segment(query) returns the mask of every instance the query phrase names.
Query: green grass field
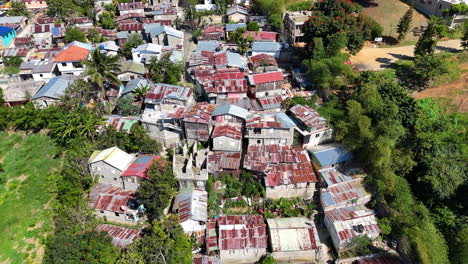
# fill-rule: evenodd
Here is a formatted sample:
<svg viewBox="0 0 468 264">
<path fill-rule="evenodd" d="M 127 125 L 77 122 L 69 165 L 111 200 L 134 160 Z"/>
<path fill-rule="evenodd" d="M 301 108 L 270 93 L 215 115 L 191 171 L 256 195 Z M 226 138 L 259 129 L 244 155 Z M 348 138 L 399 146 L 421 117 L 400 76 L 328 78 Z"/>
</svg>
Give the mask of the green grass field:
<svg viewBox="0 0 468 264">
<path fill-rule="evenodd" d="M 51 228 L 51 208 L 50 203 L 53 198 L 53 181 L 49 173 L 59 166 L 59 160 L 53 158 L 57 150 L 51 139 L 46 136 L 38 134 L 30 135 L 10 134 L 0 131 L 0 160 L 4 171 L 0 173 L 0 264 L 41 263 L 44 247 L 44 239 Z"/>
</svg>

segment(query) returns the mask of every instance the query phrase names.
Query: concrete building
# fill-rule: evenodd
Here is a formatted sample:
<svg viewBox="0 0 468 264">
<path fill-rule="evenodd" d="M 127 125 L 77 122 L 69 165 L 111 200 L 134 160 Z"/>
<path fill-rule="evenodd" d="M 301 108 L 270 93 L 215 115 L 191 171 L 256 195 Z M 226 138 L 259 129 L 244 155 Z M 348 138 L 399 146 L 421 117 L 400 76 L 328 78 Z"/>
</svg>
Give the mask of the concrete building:
<svg viewBox="0 0 468 264">
<path fill-rule="evenodd" d="M 160 159 L 160 157 L 155 155 L 143 155 L 138 157 L 124 170 L 120 176 L 122 181 L 123 188 L 126 190 L 137 190 L 140 185 L 142 181 L 149 179 L 149 177 L 147 174 L 149 168 L 155 161 Z"/>
<path fill-rule="evenodd" d="M 374 240 L 380 235 L 380 229 L 377 223 L 373 210 L 367 208 L 361 205 L 359 205 L 326 211 L 324 221 L 327 228 L 332 239 L 335 249 L 339 252 L 348 247 L 351 240 L 355 237 L 366 235 L 372 240 Z"/>
<path fill-rule="evenodd" d="M 249 145 L 255 144 L 266 145 L 273 144 L 292 145 L 294 140 L 294 132 L 296 125 L 284 112 L 264 112 L 263 113 L 251 114 L 246 117 L 246 133 L 245 137 L 248 138 Z"/>
<path fill-rule="evenodd" d="M 95 210 L 96 216 L 105 220 L 108 221 L 126 224 L 137 224 L 143 215 L 145 210 L 143 204 L 141 204 L 136 200 L 134 191 L 127 191 L 117 187 L 99 183 L 93 187 L 89 195 L 88 207 Z"/>
<path fill-rule="evenodd" d="M 122 188 L 122 182 L 120 176 L 128 167 L 134 160 L 134 156 L 125 152 L 121 150 L 117 147 L 113 147 L 100 151 L 94 151 L 90 157 L 88 161 L 90 171 L 93 176 L 98 178 L 99 183 L 116 186 L 117 187 Z"/>
<path fill-rule="evenodd" d="M 143 78 L 146 71 L 144 64 L 132 61 L 125 61 L 120 63 L 119 71 L 117 75 L 118 79 L 123 82 L 125 83 L 135 79 L 142 78 Z"/>
<path fill-rule="evenodd" d="M 304 33 L 303 29 L 304 25 L 309 18 L 313 13 L 310 11 L 295 11 L 291 12 L 289 11 L 284 15 L 283 22 L 283 33 L 286 37 L 289 44 L 295 46 L 305 46 L 304 37 Z"/>
<path fill-rule="evenodd" d="M 329 142 L 333 141 L 333 129 L 327 126 L 327 120 L 319 115 L 315 110 L 308 106 L 300 105 L 294 105 L 288 112 L 297 125 L 297 130 L 301 135 L 301 141 L 302 145 L 306 148 Z"/>
<path fill-rule="evenodd" d="M 180 224 L 184 231 L 188 236 L 203 237 L 205 233 L 206 223 L 208 218 L 207 203 L 208 197 L 208 193 L 203 189 L 198 189 L 186 188 L 188 189 L 183 189 L 175 196 L 172 208 L 172 212 L 178 215 Z"/>
<path fill-rule="evenodd" d="M 322 189 L 320 193 L 320 199 L 323 210 L 325 211 L 349 206 L 364 205 L 369 202 L 371 198 L 371 194 L 366 191 L 363 184 L 363 178 L 358 178 L 353 180 L 333 185 L 325 189 Z"/>
<path fill-rule="evenodd" d="M 67 74 L 78 75 L 82 74 L 85 70 L 85 66 L 81 62 L 87 59 L 92 49 L 93 49 L 91 45 L 83 43 L 77 41 L 73 41 L 62 48 L 59 53 L 55 56 L 54 62 L 56 62 L 59 72 L 64 75 Z"/>
<path fill-rule="evenodd" d="M 246 22 L 248 21 L 249 13 L 246 8 L 239 5 L 233 5 L 227 9 L 226 14 L 229 22 Z"/>
<path fill-rule="evenodd" d="M 96 232 L 105 232 L 112 240 L 112 244 L 117 247 L 121 249 L 122 251 L 126 249 L 128 245 L 132 244 L 133 242 L 141 236 L 141 230 L 137 229 L 132 229 L 113 225 L 107 224 L 100 224 L 95 228 Z"/>
<path fill-rule="evenodd" d="M 468 4 L 468 0 L 416 0 L 415 2 L 414 0 L 415 8 L 417 9 L 428 15 L 442 16 L 444 10 L 449 9 L 452 4 L 456 4 L 463 3 Z"/>
<path fill-rule="evenodd" d="M 282 72 L 278 71 L 271 72 L 249 75 L 248 77 L 250 98 L 258 98 L 265 97 L 269 96 L 282 95 L 283 90 L 284 78 Z"/>
<path fill-rule="evenodd" d="M 134 62 L 138 63 L 149 64 L 152 58 L 156 58 L 158 61 L 161 57 L 162 50 L 162 46 L 157 44 L 151 43 L 147 43 L 140 45 L 136 48 L 132 48 L 132 58 Z"/>
<path fill-rule="evenodd" d="M 189 108 L 185 112 L 182 116 L 183 125 L 186 139 L 189 143 L 198 142 L 204 142 L 208 141 L 212 130 L 211 118 L 215 108 L 215 105 L 204 102 L 200 102 Z"/>
<path fill-rule="evenodd" d="M 48 107 L 55 104 L 59 103 L 62 98 L 65 94 L 66 89 L 75 81 L 79 79 L 79 76 L 61 75 L 51 79 L 35 93 L 31 99 L 37 107 Z"/>
<path fill-rule="evenodd" d="M 342 167 L 348 165 L 351 161 L 353 157 L 352 152 L 344 148 L 341 144 L 335 143 L 326 144 L 314 146 L 308 149 L 312 154 L 313 159 L 313 163 L 317 170 L 327 168 Z"/>
<path fill-rule="evenodd" d="M 133 2 L 129 3 L 120 3 L 117 5 L 117 9 L 118 9 L 120 15 L 123 15 L 133 13 L 143 14 L 144 16 L 144 4 L 141 2 Z"/>
<path fill-rule="evenodd" d="M 25 62 L 21 62 L 19 75 L 22 80 L 27 80 L 32 79 L 37 82 L 44 81 L 48 81 L 55 77 L 55 73 L 54 71 L 56 64 L 51 61 L 38 61 L 34 60 L 34 61 Z"/>
<path fill-rule="evenodd" d="M 266 197 L 272 199 L 300 197 L 307 199 L 311 199 L 315 191 L 315 185 L 318 181 L 313 170 L 308 153 L 304 149 L 275 144 L 271 145 L 249 145 L 244 160 L 244 168 L 260 175 L 264 178 L 264 183 L 266 191 Z"/>
<path fill-rule="evenodd" d="M 193 144 L 189 149 L 185 143 L 182 148 L 182 153 L 175 152 L 173 158 L 173 172 L 178 182 L 179 189 L 192 188 L 204 189 L 208 179 L 207 162 L 208 150 L 204 149 L 198 150 L 197 144 Z"/>
<path fill-rule="evenodd" d="M 280 58 L 281 50 L 282 48 L 280 43 L 276 42 L 262 42 L 255 41 L 252 45 L 251 52 L 251 56 L 254 56 L 260 54 L 267 54 L 272 56 L 278 59 Z"/>
<path fill-rule="evenodd" d="M 215 126 L 211 137 L 213 142 L 212 146 L 212 150 L 215 151 L 238 152 L 242 151 L 242 127 L 240 126 L 232 125 L 228 123 L 223 124 Z"/>
<path fill-rule="evenodd" d="M 170 47 L 182 46 L 184 41 L 184 36 L 183 32 L 176 29 L 172 27 L 164 25 L 159 25 L 159 23 L 154 24 L 144 24 L 145 29 L 145 33 L 150 40 L 153 44 L 157 44 L 163 46 L 172 46 Z"/>
<path fill-rule="evenodd" d="M 306 217 L 291 217 L 289 218 L 285 218 L 267 219 L 267 228 L 269 236 L 269 247 L 275 260 L 281 263 L 283 262 L 304 263 L 314 263 L 319 261 L 322 253 L 321 250 L 321 245 L 316 227 L 313 221 L 308 220 Z"/>
</svg>

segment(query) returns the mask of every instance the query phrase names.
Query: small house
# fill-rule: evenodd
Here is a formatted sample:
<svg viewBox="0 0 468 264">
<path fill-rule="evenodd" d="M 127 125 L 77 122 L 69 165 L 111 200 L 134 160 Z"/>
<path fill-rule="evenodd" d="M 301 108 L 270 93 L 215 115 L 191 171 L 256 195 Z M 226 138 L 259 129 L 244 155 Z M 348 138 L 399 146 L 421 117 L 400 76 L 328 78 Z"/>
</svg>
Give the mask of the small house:
<svg viewBox="0 0 468 264">
<path fill-rule="evenodd" d="M 202 35 L 204 40 L 214 40 L 223 41 L 225 38 L 225 31 L 223 26 L 219 25 L 208 25 L 204 30 Z"/>
<path fill-rule="evenodd" d="M 247 97 L 247 81 L 244 75 L 244 73 L 237 70 L 219 70 L 213 75 L 206 78 L 202 84 L 202 88 L 205 95 L 210 103 L 215 103 L 218 98 L 220 99 L 232 97 L 239 98 Z"/>
<path fill-rule="evenodd" d="M 55 63 L 51 61 L 41 61 L 33 60 L 35 61 L 22 62 L 20 66 L 20 70 L 19 74 L 21 79 L 24 80 L 32 79 L 35 81 L 48 81 L 55 77 L 54 68 L 55 70 Z"/>
<path fill-rule="evenodd" d="M 156 58 L 158 60 L 160 59 L 162 51 L 162 46 L 157 44 L 151 43 L 148 43 L 140 45 L 136 48 L 132 48 L 132 57 L 134 62 L 138 63 L 149 64 L 152 58 Z"/>
<path fill-rule="evenodd" d="M 56 62 L 59 72 L 64 75 L 67 74 L 78 75 L 82 74 L 85 70 L 84 66 L 81 62 L 87 59 L 92 49 L 93 49 L 91 45 L 83 43 L 77 41 L 73 41 L 62 48 L 56 56 L 54 60 Z"/>
<path fill-rule="evenodd" d="M 180 224 L 184 231 L 188 236 L 200 237 L 204 237 L 207 219 L 208 219 L 208 212 L 207 208 L 208 194 L 205 190 L 188 188 L 187 189 L 183 189 L 175 196 L 172 208 L 172 212 L 178 215 Z"/>
<path fill-rule="evenodd" d="M 136 34 L 140 35 L 141 34 L 143 30 L 144 24 L 137 21 L 131 20 L 126 20 L 118 23 L 118 27 L 119 31 L 118 33 L 120 33 L 122 38 L 125 37 L 123 32 L 125 32 L 127 34 Z M 119 43 L 119 46 L 123 48 L 122 43 Z M 119 37 L 118 34 L 117 37 Z"/>
<path fill-rule="evenodd" d="M 36 106 L 41 107 L 48 107 L 55 104 L 59 103 L 62 98 L 65 94 L 66 90 L 70 84 L 79 79 L 79 76 L 67 75 L 60 75 L 51 79 L 43 86 L 36 92 L 32 98 L 32 100 Z"/>
<path fill-rule="evenodd" d="M 8 47 L 11 42 L 12 42 L 16 35 L 16 31 L 12 28 L 3 26 L 0 26 L 0 48 L 4 48 Z"/>
<path fill-rule="evenodd" d="M 278 71 L 278 64 L 274 56 L 267 54 L 262 53 L 257 55 L 249 57 L 250 63 L 250 68 L 253 72 L 258 73 L 271 72 Z"/>
<path fill-rule="evenodd" d="M 318 170 L 319 179 L 320 179 L 322 188 L 327 188 L 339 184 L 352 181 L 359 178 L 363 178 L 368 175 L 360 168 L 356 168 L 352 167 L 351 168 L 345 167 L 329 167 L 331 168 L 326 168 Z"/>
<path fill-rule="evenodd" d="M 332 141 L 333 139 L 333 129 L 327 126 L 327 120 L 319 115 L 315 110 L 308 106 L 300 105 L 295 105 L 289 109 L 290 115 L 296 123 L 298 128 L 297 129 L 301 136 L 301 142 L 303 147 L 307 147 L 314 146 Z"/>
<path fill-rule="evenodd" d="M 207 159 L 207 167 L 210 174 L 218 175 L 222 173 L 225 174 L 238 175 L 240 171 L 239 171 L 241 160 L 241 152 L 223 152 L 218 151 L 214 152 L 210 152 Z"/>
<path fill-rule="evenodd" d="M 137 79 L 143 78 L 146 71 L 144 64 L 138 62 L 130 61 L 125 61 L 120 63 L 119 71 L 117 75 L 118 79 L 123 82 L 128 82 L 132 80 Z"/>
<path fill-rule="evenodd" d="M 105 52 L 107 55 L 112 56 L 117 56 L 120 49 L 120 48 L 115 42 L 115 41 L 110 40 L 108 41 L 107 41 L 97 44 L 101 52 Z"/>
<path fill-rule="evenodd" d="M 188 141 L 190 143 L 195 141 L 202 142 L 208 141 L 211 131 L 212 127 L 211 122 L 212 114 L 215 108 L 215 105 L 204 102 L 200 102 L 189 108 L 185 112 L 182 117 L 185 134 L 185 137 Z"/>
<path fill-rule="evenodd" d="M 248 110 L 238 106 L 230 104 L 218 104 L 215 109 L 212 115 L 215 126 L 216 125 L 226 124 L 239 126 L 242 127 L 248 114 L 249 114 Z"/>
<path fill-rule="evenodd" d="M 351 151 L 345 149 L 341 144 L 335 143 L 329 143 L 331 144 L 318 145 L 307 149 L 312 152 L 313 156 L 313 161 L 314 165 L 317 170 L 325 168 L 341 167 L 349 164 L 352 160 L 353 156 Z"/>
<path fill-rule="evenodd" d="M 182 46 L 184 41 L 184 35 L 182 31 L 177 30 L 174 28 L 169 26 L 163 25 L 157 25 L 159 26 L 149 27 L 147 32 L 145 29 L 145 33 L 149 35 L 149 39 L 150 38 L 152 43 L 157 44 L 163 46 L 172 46 L 170 47 Z"/>
<path fill-rule="evenodd" d="M 277 33 L 276 32 L 262 31 L 247 31 L 244 33 L 244 37 L 246 37 L 250 36 L 254 41 L 263 42 L 276 42 L 277 37 Z"/>
<path fill-rule="evenodd" d="M 140 185 L 141 181 L 146 180 L 150 177 L 146 174 L 148 170 L 155 160 L 159 160 L 161 157 L 154 155 L 146 155 L 144 156 L 140 156 L 135 159 L 128 167 L 128 168 L 124 170 L 120 176 L 122 180 L 123 188 L 126 190 L 137 190 Z"/>
<path fill-rule="evenodd" d="M 43 49 L 52 47 L 54 43 L 54 37 L 60 37 L 63 29 L 64 31 L 66 27 L 64 23 L 50 23 L 55 20 L 47 19 L 41 19 L 42 24 L 37 24 L 32 27 L 32 36 L 34 41 L 34 45 L 38 47 Z"/>
<path fill-rule="evenodd" d="M 124 89 L 121 93 L 121 97 L 125 96 L 126 95 L 133 95 L 134 92 L 136 88 L 140 88 L 149 85 L 149 81 L 147 79 L 143 78 L 134 78 L 136 79 L 129 80 Z"/>
<path fill-rule="evenodd" d="M 227 9 L 226 13 L 228 20 L 228 21 L 237 22 L 247 22 L 248 20 L 249 14 L 246 8 L 239 5 L 233 5 Z"/>
<path fill-rule="evenodd" d="M 287 198 L 298 197 L 302 197 L 306 199 L 311 199 L 315 191 L 315 185 L 318 181 L 313 170 L 307 151 L 301 148 L 274 144 L 269 145 L 249 145 L 244 160 L 244 168 L 259 174 L 264 177 L 264 183 L 266 191 L 266 197 L 272 199 L 279 199 L 283 197 Z"/>
<path fill-rule="evenodd" d="M 325 214 L 324 221 L 327 228 L 332 239 L 333 244 L 336 250 L 340 252 L 347 248 L 352 239 L 359 236 L 368 236 L 371 240 L 375 240 L 379 235 L 381 231 L 379 227 L 373 210 L 369 209 L 361 205 L 353 206 L 326 211 Z"/>
<path fill-rule="evenodd" d="M 273 258 L 277 261 L 287 263 L 291 262 L 306 263 L 316 263 L 320 261 L 321 253 L 321 244 L 319 238 L 317 229 L 313 221 L 310 220 L 305 217 L 291 217 L 285 218 L 267 219 L 267 224 L 269 243 Z"/>
<path fill-rule="evenodd" d="M 117 5 L 117 9 L 118 9 L 120 15 L 123 15 L 131 13 L 136 13 L 145 15 L 144 14 L 144 4 L 141 2 L 131 2 L 129 3 L 120 3 Z"/>
<path fill-rule="evenodd" d="M 242 126 L 232 125 L 228 123 L 216 125 L 211 136 L 213 144 L 212 150 L 215 151 L 238 152 L 240 152 L 242 148 Z"/>
<path fill-rule="evenodd" d="M 269 96 L 282 95 L 284 80 L 283 74 L 279 70 L 274 72 L 270 72 L 250 75 L 248 76 L 249 88 L 249 93 L 251 98 L 257 98 Z"/>
<path fill-rule="evenodd" d="M 113 225 L 107 224 L 100 224 L 94 229 L 98 232 L 105 232 L 112 240 L 112 244 L 117 247 L 121 250 L 124 250 L 137 239 L 141 236 L 141 230 L 137 229 L 132 229 Z"/>
<path fill-rule="evenodd" d="M 246 119 L 246 139 L 248 137 L 249 145 L 256 144 L 263 144 L 267 145 L 271 144 L 292 145 L 294 140 L 294 132 L 296 125 L 284 112 L 264 112 L 263 113 L 249 114 Z"/>
<path fill-rule="evenodd" d="M 360 205 L 364 205 L 369 202 L 371 198 L 371 194 L 366 191 L 364 187 L 362 178 L 358 178 L 353 180 L 333 185 L 321 190 L 320 195 L 320 199 L 322 207 L 324 211 L 350 206 Z"/>
<path fill-rule="evenodd" d="M 198 146 L 195 144 L 192 145 L 190 150 L 185 143 L 182 148 L 182 153 L 175 151 L 173 158 L 173 172 L 178 182 L 179 189 L 192 188 L 205 189 L 206 183 L 208 179 L 207 162 L 208 150 L 204 149 L 198 150 Z"/>
<path fill-rule="evenodd" d="M 278 112 L 280 112 L 282 109 L 282 103 L 284 100 L 282 96 L 280 95 L 277 95 L 273 96 L 267 96 L 259 98 L 256 99 L 256 100 L 260 106 L 263 111 Z"/>
<path fill-rule="evenodd" d="M 143 204 L 136 200 L 134 191 L 125 190 L 114 186 L 99 183 L 94 186 L 90 192 L 89 197 L 88 206 L 95 211 L 96 216 L 105 220 L 106 221 L 128 224 L 136 224 L 143 216 L 145 210 Z"/>
<path fill-rule="evenodd" d="M 100 151 L 97 150 L 93 152 L 88 161 L 89 166 L 91 174 L 95 177 L 99 179 L 99 183 L 116 186 L 122 188 L 122 182 L 120 178 L 121 174 L 127 169 L 134 160 L 134 156 L 125 152 L 121 150 L 117 147 L 113 147 Z"/>
<path fill-rule="evenodd" d="M 252 55 L 250 56 L 254 56 L 260 54 L 268 54 L 278 59 L 280 58 L 281 50 L 281 44 L 277 42 L 262 42 L 257 41 L 253 42 L 251 51 Z"/>
</svg>

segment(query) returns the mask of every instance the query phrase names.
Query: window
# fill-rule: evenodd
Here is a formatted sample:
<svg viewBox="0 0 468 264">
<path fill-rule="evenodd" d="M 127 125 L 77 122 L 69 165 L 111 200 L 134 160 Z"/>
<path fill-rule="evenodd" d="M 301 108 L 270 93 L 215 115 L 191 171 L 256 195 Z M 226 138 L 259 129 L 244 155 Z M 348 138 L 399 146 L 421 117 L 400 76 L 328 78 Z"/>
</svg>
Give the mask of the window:
<svg viewBox="0 0 468 264">
<path fill-rule="evenodd" d="M 102 175 L 99 177 L 104 178 L 104 176 Z"/>
<path fill-rule="evenodd" d="M 100 210 L 100 213 L 103 214 L 104 214 L 104 210 Z"/>
<path fill-rule="evenodd" d="M 121 215 L 117 212 L 115 212 L 115 216 L 119 217 Z"/>
<path fill-rule="evenodd" d="M 254 128 L 254 134 L 261 134 L 261 128 Z"/>
<path fill-rule="evenodd" d="M 39 74 L 40 77 L 43 77 L 43 74 Z"/>
<path fill-rule="evenodd" d="M 261 144 L 261 140 L 257 140 L 257 144 Z"/>
<path fill-rule="evenodd" d="M 316 136 L 314 137 L 318 138 L 320 135 L 320 133 L 318 133 L 314 135 Z"/>
<path fill-rule="evenodd" d="M 114 181 L 116 181 L 118 179 L 114 177 Z"/>
<path fill-rule="evenodd" d="M 62 63 L 62 66 L 65 67 L 67 66 L 67 63 Z"/>
</svg>

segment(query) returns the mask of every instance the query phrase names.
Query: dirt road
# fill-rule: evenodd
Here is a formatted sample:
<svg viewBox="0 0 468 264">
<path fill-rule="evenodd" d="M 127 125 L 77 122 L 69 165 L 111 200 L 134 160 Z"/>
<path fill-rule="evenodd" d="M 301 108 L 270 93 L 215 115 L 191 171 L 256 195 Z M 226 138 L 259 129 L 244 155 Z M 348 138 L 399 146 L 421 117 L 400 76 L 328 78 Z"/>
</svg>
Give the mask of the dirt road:
<svg viewBox="0 0 468 264">
<path fill-rule="evenodd" d="M 356 56 L 352 56 L 350 60 L 352 64 L 356 69 L 361 71 L 366 70 L 377 71 L 382 70 L 390 66 L 394 62 L 400 59 L 404 59 L 406 58 L 413 57 L 414 45 L 399 47 L 391 48 L 384 48 L 364 47 Z M 460 50 L 460 40 L 451 40 L 447 41 L 440 41 L 436 48 L 436 52 L 441 51 L 449 51 Z"/>
</svg>

